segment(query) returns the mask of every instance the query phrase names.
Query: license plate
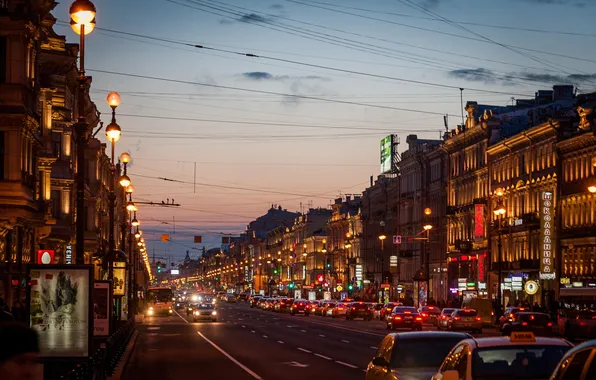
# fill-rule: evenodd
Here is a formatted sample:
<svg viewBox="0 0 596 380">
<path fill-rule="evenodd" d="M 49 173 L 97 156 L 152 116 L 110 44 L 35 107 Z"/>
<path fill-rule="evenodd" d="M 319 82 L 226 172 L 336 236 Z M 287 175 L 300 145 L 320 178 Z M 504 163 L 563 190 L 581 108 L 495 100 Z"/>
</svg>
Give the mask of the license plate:
<svg viewBox="0 0 596 380">
<path fill-rule="evenodd" d="M 472 321 L 475 319 L 472 317 L 467 317 L 463 319 L 466 321 Z"/>
<path fill-rule="evenodd" d="M 411 320 L 414 318 L 412 317 L 406 317 L 403 319 L 407 320 Z"/>
</svg>

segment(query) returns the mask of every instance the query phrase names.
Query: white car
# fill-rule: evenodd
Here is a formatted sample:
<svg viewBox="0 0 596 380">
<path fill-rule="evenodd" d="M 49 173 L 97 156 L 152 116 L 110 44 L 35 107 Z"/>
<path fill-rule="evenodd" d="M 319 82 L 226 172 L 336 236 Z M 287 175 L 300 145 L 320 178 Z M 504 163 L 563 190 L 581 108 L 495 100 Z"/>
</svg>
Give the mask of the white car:
<svg viewBox="0 0 596 380">
<path fill-rule="evenodd" d="M 472 338 L 463 340 L 457 344 L 445 358 L 438 372 L 433 376 L 431 380 L 462 380 L 485 379 L 528 379 L 537 380 L 542 379 L 547 380 L 563 356 L 573 345 L 566 340 L 557 338 L 536 337 L 530 332 L 513 332 L 510 337 Z"/>
</svg>

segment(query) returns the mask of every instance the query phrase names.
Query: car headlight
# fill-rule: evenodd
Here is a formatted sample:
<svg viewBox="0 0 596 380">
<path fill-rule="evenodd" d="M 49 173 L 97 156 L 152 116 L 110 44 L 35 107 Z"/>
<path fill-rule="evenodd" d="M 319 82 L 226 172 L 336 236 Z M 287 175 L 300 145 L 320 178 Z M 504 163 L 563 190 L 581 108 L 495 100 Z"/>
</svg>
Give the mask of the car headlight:
<svg viewBox="0 0 596 380">
<path fill-rule="evenodd" d="M 169 313 L 173 313 L 173 310 L 171 309 L 169 309 Z"/>
<path fill-rule="evenodd" d="M 212 315 L 216 315 L 217 313 L 218 312 L 214 311 L 213 310 Z"/>
<path fill-rule="evenodd" d="M 197 316 L 200 314 L 198 313 L 200 312 L 196 311 L 195 310 L 194 315 L 198 315 Z"/>
<path fill-rule="evenodd" d="M 148 310 L 147 314 L 149 315 L 153 315 L 153 310 L 149 309 L 151 310 Z"/>
<path fill-rule="evenodd" d="M 149 310 L 152 311 L 154 310 L 153 307 L 149 307 Z"/>
</svg>

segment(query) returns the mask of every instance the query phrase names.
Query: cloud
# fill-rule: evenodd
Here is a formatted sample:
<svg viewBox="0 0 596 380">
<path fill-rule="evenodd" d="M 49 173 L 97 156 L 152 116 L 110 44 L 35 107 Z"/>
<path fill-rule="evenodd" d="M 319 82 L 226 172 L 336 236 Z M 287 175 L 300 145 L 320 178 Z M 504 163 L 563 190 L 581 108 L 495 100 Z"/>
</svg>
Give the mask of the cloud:
<svg viewBox="0 0 596 380">
<path fill-rule="evenodd" d="M 578 7 L 585 7 L 586 5 L 586 1 L 584 0 L 521 0 L 528 3 L 532 3 L 540 5 L 570 5 Z M 516 2 L 519 0 L 515 0 Z"/>
<path fill-rule="evenodd" d="M 236 20 L 238 21 L 248 23 L 267 23 L 271 21 L 271 19 L 260 15 L 255 13 L 248 13 L 241 16 Z"/>
<path fill-rule="evenodd" d="M 489 69 L 483 68 L 475 69 L 461 69 L 449 71 L 447 75 L 453 78 L 461 79 L 472 82 L 497 83 L 510 85 L 514 81 L 518 81 L 522 80 L 556 84 L 571 84 L 576 85 L 591 81 L 596 80 L 596 73 L 590 74 L 581 74 L 559 75 L 541 73 L 523 72 L 512 72 L 504 74 L 498 74 Z"/>
<path fill-rule="evenodd" d="M 259 81 L 277 81 L 300 80 L 318 80 L 327 81 L 331 79 L 325 77 L 312 75 L 310 76 L 301 76 L 279 75 L 274 75 L 270 73 L 266 72 L 260 72 L 246 72 L 239 74 L 242 78 L 250 80 Z"/>
</svg>

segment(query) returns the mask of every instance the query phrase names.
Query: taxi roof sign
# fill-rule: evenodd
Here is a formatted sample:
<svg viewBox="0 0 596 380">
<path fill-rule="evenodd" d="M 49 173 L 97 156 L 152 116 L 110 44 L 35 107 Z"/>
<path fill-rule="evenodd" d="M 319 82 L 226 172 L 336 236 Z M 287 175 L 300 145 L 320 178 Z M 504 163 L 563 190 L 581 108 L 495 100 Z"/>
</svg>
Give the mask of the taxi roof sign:
<svg viewBox="0 0 596 380">
<path fill-rule="evenodd" d="M 510 341 L 513 342 L 536 342 L 536 338 L 534 334 L 531 332 L 511 332 Z"/>
</svg>

